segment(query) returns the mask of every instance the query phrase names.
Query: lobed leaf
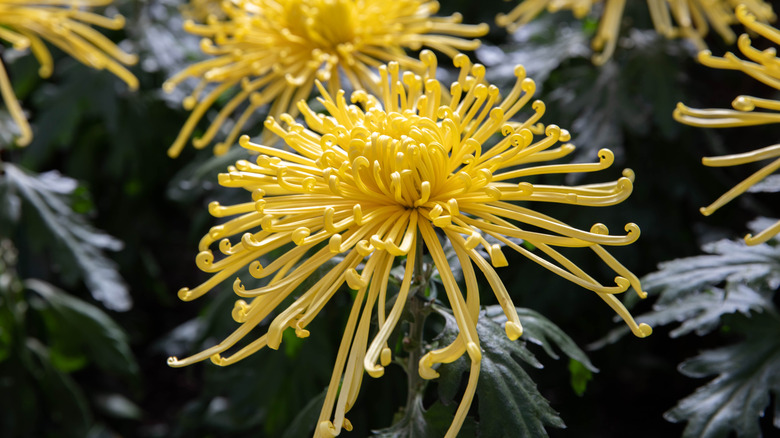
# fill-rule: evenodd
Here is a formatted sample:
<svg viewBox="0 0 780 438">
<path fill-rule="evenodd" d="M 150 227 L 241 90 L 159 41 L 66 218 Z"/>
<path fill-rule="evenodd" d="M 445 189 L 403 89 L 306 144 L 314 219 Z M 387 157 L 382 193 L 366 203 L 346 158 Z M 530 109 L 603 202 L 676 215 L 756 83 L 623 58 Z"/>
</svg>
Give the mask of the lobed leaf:
<svg viewBox="0 0 780 438">
<path fill-rule="evenodd" d="M 777 401 L 780 396 L 780 321 L 776 314 L 756 316 L 745 320 L 740 330 L 747 335 L 745 341 L 727 347 L 704 351 L 700 355 L 681 363 L 679 371 L 690 377 L 702 377 L 717 374 L 716 378 L 681 401 L 664 415 L 667 420 L 674 422 L 687 421 L 682 437 L 713 438 L 727 437 L 733 430 L 740 437 L 761 437 L 759 418 L 763 416 L 770 402 L 770 392 Z M 775 411 L 774 426 L 780 428 L 780 418 Z"/>
<path fill-rule="evenodd" d="M 506 319 L 499 306 L 489 306 L 480 315 L 477 325 L 477 331 L 483 350 L 480 374 L 477 389 L 479 420 L 477 427 L 480 436 L 499 437 L 536 437 L 547 436 L 546 426 L 565 428 L 562 420 L 538 390 L 535 383 L 522 367 L 521 361 L 538 369 L 544 367 L 526 346 L 530 342 L 541 346 L 552 358 L 559 358 L 552 346 L 558 348 L 569 357 L 579 362 L 590 371 L 597 371 L 585 354 L 563 331 L 541 315 L 528 309 L 518 308 L 517 311 L 524 328 L 524 334 L 520 341 L 512 341 L 507 338 L 503 326 Z M 439 393 L 444 404 L 450 403 L 457 393 L 463 374 L 469 369 L 467 359 L 463 357 L 451 364 L 439 367 L 440 378 Z M 445 318 L 445 327 L 439 339 L 444 343 L 453 341 L 458 333 L 455 318 L 447 311 L 437 308 L 437 312 Z"/>
<path fill-rule="evenodd" d="M 738 313 L 748 316 L 755 312 L 774 311 L 775 307 L 771 297 L 780 284 L 780 247 L 768 243 L 749 247 L 743 241 L 723 240 L 702 246 L 702 250 L 710 254 L 673 260 L 659 264 L 659 270 L 644 277 L 641 281 L 647 292 L 660 294 L 652 311 L 638 316 L 638 320 L 657 327 L 677 322 L 682 324 L 670 333 L 673 338 L 693 332 L 699 335 L 707 334 L 716 328 L 723 316 Z M 616 341 L 630 331 L 622 326 L 610 331 L 604 338 L 589 346 L 596 349 Z"/>
<path fill-rule="evenodd" d="M 66 266 L 74 261 L 82 277 L 95 299 L 101 302 L 110 310 L 125 311 L 130 309 L 132 302 L 128 289 L 117 269 L 117 264 L 104 255 L 104 250 L 118 251 L 123 246 L 121 241 L 91 226 L 83 216 L 74 212 L 68 202 L 68 197 L 77 188 L 77 182 L 54 171 L 40 174 L 32 174 L 10 163 L 2 163 L 5 178 L 0 180 L 6 200 L 5 204 L 19 204 L 19 198 L 29 205 L 45 225 L 55 240 L 67 250 L 64 255 L 55 244 L 48 247 L 54 257 Z M 16 214 L 6 219 L 21 220 L 21 214 Z"/>
<path fill-rule="evenodd" d="M 94 361 L 96 365 L 106 371 L 134 377 L 138 377 L 139 370 L 124 332 L 105 312 L 90 304 L 66 293 L 49 284 L 39 280 L 29 279 L 24 282 L 26 288 L 34 292 L 44 300 L 45 304 L 44 312 L 48 313 L 53 320 L 53 324 L 50 328 L 50 336 L 55 339 L 63 337 L 68 345 L 77 345 L 83 350 L 87 357 Z"/>
</svg>

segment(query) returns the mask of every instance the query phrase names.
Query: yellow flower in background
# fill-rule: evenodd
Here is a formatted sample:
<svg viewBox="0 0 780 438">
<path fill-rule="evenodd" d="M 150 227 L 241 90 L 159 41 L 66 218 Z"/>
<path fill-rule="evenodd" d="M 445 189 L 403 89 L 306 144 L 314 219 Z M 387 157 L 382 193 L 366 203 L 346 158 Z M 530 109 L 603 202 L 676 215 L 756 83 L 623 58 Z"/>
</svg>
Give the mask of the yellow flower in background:
<svg viewBox="0 0 780 438">
<path fill-rule="evenodd" d="M 221 5 L 223 0 L 191 0 L 181 7 L 182 15 L 186 18 L 201 22 L 207 22 L 209 16 L 213 16 L 217 19 L 223 18 L 224 14 Z"/>
<path fill-rule="evenodd" d="M 48 78 L 53 72 L 53 59 L 44 41 L 57 47 L 80 62 L 93 68 L 108 70 L 127 83 L 131 89 L 137 89 L 139 81 L 121 64 L 130 65 L 137 63 L 136 56 L 124 52 L 107 38 L 95 30 L 91 25 L 113 30 L 122 29 L 125 21 L 122 15 L 108 18 L 83 9 L 85 7 L 96 7 L 110 5 L 113 0 L 0 0 L 0 39 L 9 43 L 17 50 L 30 49 L 40 64 L 39 73 L 41 77 Z M 0 93 L 13 119 L 19 127 L 22 136 L 16 142 L 22 146 L 29 144 L 32 138 L 31 128 L 14 93 L 4 66 L 0 58 Z"/>
<path fill-rule="evenodd" d="M 637 324 L 615 295 L 632 287 L 644 298 L 639 280 L 604 248 L 631 244 L 640 236 L 636 224 L 626 224 L 627 235 L 611 235 L 603 224 L 594 224 L 589 231 L 577 229 L 525 206 L 530 201 L 587 206 L 610 206 L 621 202 L 633 192 L 632 172 L 613 182 L 576 186 L 534 184 L 535 175 L 598 171 L 611 167 L 613 154 L 602 148 L 598 163 L 542 164 L 563 158 L 573 151 L 568 131 L 538 122 L 546 110 L 543 101 L 532 102 L 528 119 L 510 124 L 510 120 L 530 103 L 536 85 L 519 65 L 515 68 L 516 84 L 504 99 L 496 86 L 484 82 L 485 68 L 459 53 L 453 61 L 460 71 L 457 81 L 448 86 L 435 79 L 437 58 L 427 50 L 419 56 L 424 69 L 421 74 L 402 70 L 396 61 L 381 67 L 378 98 L 362 90 L 353 91 L 349 104 L 342 89 L 331 93 L 317 81 L 326 115 L 314 112 L 303 100 L 297 105 L 306 123 L 298 123 L 288 114 L 266 119 L 266 128 L 286 141 L 287 150 L 256 144 L 243 135 L 239 145 L 259 155 L 254 161 L 240 160 L 218 179 L 222 186 L 246 189 L 252 200 L 228 207 L 212 201 L 208 210 L 216 217 L 231 217 L 202 238 L 195 264 L 213 276 L 197 287 L 180 289 L 179 298 L 189 301 L 201 296 L 246 266 L 252 278 L 269 278 L 266 286 L 248 290 L 237 277 L 232 288 L 239 297 L 231 316 L 241 325 L 221 343 L 185 359 L 169 358 L 170 366 L 184 366 L 210 358 L 217 365 L 230 365 L 267 346 L 277 350 L 285 330 L 291 327 L 298 337 L 308 337 L 308 325 L 345 283 L 356 292 L 316 431 L 314 436 L 331 437 L 352 426 L 345 416 L 358 396 L 364 370 L 374 377 L 379 377 L 392 358 L 387 342 L 398 322 L 414 282 L 418 245 L 424 245 L 438 271 L 460 331 L 452 345 L 426 353 L 419 362 L 419 374 L 428 380 L 437 377 L 436 364 L 452 362 L 466 354 L 472 359 L 468 385 L 447 436 L 454 437 L 462 425 L 474 395 L 480 369 L 481 349 L 476 327 L 480 306 L 476 269 L 485 276 L 508 319 L 504 329 L 511 340 L 520 337 L 523 331 L 514 306 L 496 268 L 508 266 L 503 251 L 510 249 L 599 296 L 622 317 L 637 337 L 652 333 L 647 324 Z M 602 284 L 561 254 L 561 248 L 588 248 L 616 273 L 614 284 Z M 386 308 L 388 279 L 395 261 L 405 259 L 404 276 L 392 308 Z M 464 275 L 465 291 L 459 288 L 443 248 L 442 238 L 451 243 Z M 273 314 L 265 334 L 227 355 L 222 355 Z M 298 287 L 331 260 L 336 265 L 311 280 L 315 283 L 304 291 Z M 296 298 L 286 309 L 276 309 L 290 297 Z M 370 334 L 373 317 L 378 321 L 378 332 Z M 518 238 L 533 246 L 533 251 L 517 243 Z"/>
<path fill-rule="evenodd" d="M 460 38 L 482 36 L 488 32 L 488 25 L 463 25 L 459 13 L 449 17 L 431 17 L 440 8 L 436 1 L 417 0 L 234 0 L 221 2 L 226 19 L 211 18 L 204 26 L 187 21 L 184 28 L 189 32 L 204 37 L 200 46 L 211 58 L 188 67 L 164 83 L 164 89 L 170 91 L 187 78 L 196 78 L 199 82 L 191 95 L 184 99 L 183 106 L 192 113 L 168 152 L 171 157 L 178 156 L 203 116 L 222 96 L 229 97 L 201 137 L 193 140 L 195 148 L 202 148 L 211 143 L 223 127 L 229 131 L 223 140 L 215 145 L 215 154 L 225 153 L 235 141 L 250 117 L 261 107 L 272 102 L 269 114 L 275 117 L 286 112 L 297 114 L 294 103 L 309 96 L 316 80 L 326 82 L 331 94 L 342 88 L 340 72 L 353 88 L 377 92 L 379 79 L 374 69 L 385 62 L 396 61 L 409 70 L 420 72 L 424 67 L 419 61 L 406 55 L 404 49 L 418 50 L 426 46 L 453 57 L 459 50 L 473 50 L 479 46 L 479 41 Z"/>
<path fill-rule="evenodd" d="M 699 50 L 705 50 L 707 47 L 703 40 L 711 26 L 727 44 L 733 44 L 736 40 L 736 35 L 729 27 L 739 22 L 735 14 L 736 8 L 741 5 L 764 22 L 774 21 L 776 17 L 771 4 L 761 0 L 648 0 L 648 5 L 653 22 L 657 31 L 668 38 L 686 38 L 693 42 Z"/>
<path fill-rule="evenodd" d="M 738 23 L 733 10 L 742 3 L 763 22 L 775 21 L 776 17 L 770 4 L 762 0 L 647 0 L 648 8 L 656 31 L 668 38 L 685 38 L 691 40 L 701 51 L 707 47 L 703 40 L 711 26 L 730 45 L 737 38 L 729 26 Z M 598 30 L 592 41 L 592 48 L 598 53 L 593 56 L 594 63 L 602 64 L 611 58 L 616 46 L 626 0 L 524 0 L 508 14 L 499 14 L 496 19 L 498 25 L 506 27 L 510 32 L 514 32 L 520 26 L 529 22 L 543 11 L 556 12 L 560 10 L 571 10 L 575 17 L 581 19 L 590 13 L 596 4 L 603 4 Z"/>
<path fill-rule="evenodd" d="M 780 123 L 780 101 L 749 96 L 738 96 L 732 103 L 733 110 L 727 109 L 693 109 L 679 102 L 673 114 L 676 120 L 689 125 L 701 127 L 742 127 L 775 123 Z M 698 59 L 702 64 L 714 68 L 740 71 L 780 91 L 780 61 L 777 57 L 775 47 L 761 50 L 754 48 L 748 34 L 742 34 L 738 41 L 738 47 L 748 60 L 741 59 L 732 53 L 727 53 L 721 58 L 713 56 L 709 51 L 700 52 Z M 716 157 L 703 158 L 703 165 L 715 167 L 731 166 L 773 159 L 770 163 L 728 191 L 712 204 L 701 209 L 702 214 L 709 215 L 744 192 L 763 179 L 780 169 L 780 143 L 746 153 Z M 738 7 L 737 16 L 742 24 L 748 29 L 780 46 L 780 30 L 760 22 L 744 7 Z M 765 242 L 780 232 L 780 220 L 755 236 L 748 234 L 745 238 L 746 244 L 753 245 Z"/>
<path fill-rule="evenodd" d="M 583 19 L 589 14 L 596 4 L 604 3 L 602 17 L 597 31 L 591 44 L 594 51 L 601 52 L 594 55 L 593 60 L 595 64 L 604 64 L 612 55 L 616 46 L 621 21 L 626 0 L 522 0 L 519 5 L 507 14 L 499 14 L 496 18 L 496 22 L 499 26 L 506 27 L 509 32 L 513 32 L 523 25 L 529 22 L 546 10 L 552 13 L 562 10 L 571 10 L 574 16 L 579 19 Z"/>
</svg>

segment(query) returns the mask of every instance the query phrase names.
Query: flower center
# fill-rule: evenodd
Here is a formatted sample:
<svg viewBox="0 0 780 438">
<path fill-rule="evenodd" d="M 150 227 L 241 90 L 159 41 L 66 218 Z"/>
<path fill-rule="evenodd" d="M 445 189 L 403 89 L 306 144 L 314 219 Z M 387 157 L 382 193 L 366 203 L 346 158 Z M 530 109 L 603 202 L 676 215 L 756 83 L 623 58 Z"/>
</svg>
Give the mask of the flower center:
<svg viewBox="0 0 780 438">
<path fill-rule="evenodd" d="M 367 111 L 362 124 L 353 128 L 350 133 L 351 138 L 347 150 L 353 179 L 356 188 L 365 194 L 376 196 L 382 194 L 388 201 L 411 208 L 426 203 L 440 185 L 436 183 L 447 179 L 447 153 L 444 145 L 447 134 L 433 120 L 411 113 L 387 112 L 375 107 Z"/>
<path fill-rule="evenodd" d="M 311 42 L 317 47 L 326 51 L 333 52 L 342 44 L 353 42 L 355 38 L 356 5 L 354 0 L 290 0 L 285 4 L 285 9 L 290 32 Z"/>
</svg>

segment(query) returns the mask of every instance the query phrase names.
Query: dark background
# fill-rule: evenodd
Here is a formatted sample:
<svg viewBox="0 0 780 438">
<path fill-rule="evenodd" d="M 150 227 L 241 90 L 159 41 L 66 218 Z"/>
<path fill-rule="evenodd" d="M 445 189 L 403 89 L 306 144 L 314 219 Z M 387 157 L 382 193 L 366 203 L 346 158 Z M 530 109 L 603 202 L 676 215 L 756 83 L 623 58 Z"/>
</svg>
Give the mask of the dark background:
<svg viewBox="0 0 780 438">
<path fill-rule="evenodd" d="M 199 238 L 215 223 L 205 208 L 212 199 L 227 204 L 238 195 L 216 185 L 216 174 L 229 164 L 188 146 L 177 160 L 165 154 L 187 116 L 173 96 L 165 96 L 159 86 L 175 71 L 198 58 L 197 39 L 181 33 L 174 3 L 125 1 L 117 5 L 128 20 L 126 31 L 110 35 L 143 60 L 132 69 L 142 84 L 136 93 L 108 73 L 90 70 L 55 50 L 55 74 L 46 81 L 37 76 L 37 64 L 30 54 L 6 63 L 16 90 L 34 128 L 35 140 L 25 149 L 2 147 L 0 159 L 38 175 L 53 170 L 79 183 L 65 198 L 74 212 L 124 243 L 122 250 L 104 253 L 114 261 L 132 299 L 132 307 L 123 312 L 112 310 L 110 297 L 99 301 L 86 286 L 71 253 L 52 233 L 31 204 L 21 206 L 21 220 L 3 222 L 0 235 L 5 244 L 3 279 L 41 279 L 104 312 L 124 334 L 111 337 L 100 332 L 112 324 L 87 327 L 88 317 L 61 317 L 35 293 L 5 283 L 0 320 L 0 427 L 12 436 L 243 437 L 282 436 L 294 419 L 327 385 L 350 299 L 343 293 L 325 308 L 305 342 L 286 338 L 279 351 L 265 350 L 227 369 L 203 362 L 180 370 L 166 366 L 168 355 L 187 356 L 218 341 L 235 326 L 229 314 L 234 298 L 228 283 L 191 304 L 179 301 L 175 292 L 207 278 L 193 263 Z M 697 212 L 758 167 L 712 169 L 701 166 L 701 157 L 748 150 L 775 142 L 772 126 L 745 129 L 705 130 L 676 124 L 670 115 L 679 100 L 693 107 L 727 108 L 738 93 L 777 98 L 777 92 L 737 72 L 714 70 L 699 65 L 689 42 L 660 39 L 652 30 L 644 3 L 638 1 L 627 10 L 616 55 L 606 66 L 593 66 L 586 51 L 596 23 L 592 18 L 576 22 L 568 11 L 542 17 L 540 24 L 513 37 L 494 25 L 494 14 L 513 8 L 514 1 L 443 1 L 442 13 L 460 11 L 468 22 L 488 22 L 493 28 L 485 40 L 494 56 L 477 53 L 489 67 L 488 79 L 505 89 L 511 79 L 492 72 L 523 58 L 548 108 L 542 122 L 557 124 L 572 131 L 577 161 L 594 161 L 598 148 L 610 147 L 618 158 L 610 170 L 565 183 L 614 180 L 626 166 L 637 174 L 633 196 L 620 205 L 604 209 L 545 206 L 544 212 L 582 229 L 601 221 L 615 232 L 631 221 L 643 229 L 639 242 L 612 252 L 639 277 L 655 271 L 658 262 L 700 254 L 702 243 L 744 235 L 747 222 L 760 215 L 777 215 L 777 199 L 765 194 L 746 194 L 708 218 Z M 669 339 L 669 328 L 657 326 L 651 338 L 626 338 L 588 354 L 599 369 L 581 396 L 571 388 L 568 357 L 554 360 L 532 347 L 546 368 L 527 370 L 568 428 L 547 430 L 552 437 L 655 437 L 680 435 L 684 425 L 666 422 L 661 415 L 707 380 L 686 378 L 676 371 L 677 364 L 705 349 L 732 341 L 727 333 Z M 517 306 L 531 308 L 548 317 L 584 348 L 618 325 L 611 310 L 594 295 L 507 251 L 511 268 L 499 271 Z M 365 436 L 372 430 L 387 427 L 405 400 L 406 375 L 395 365 L 379 380 L 366 376 L 362 393 L 350 417 L 357 430 L 344 436 Z M 584 253 L 571 255 L 583 267 L 606 276 L 610 272 Z M 715 55 L 732 50 L 715 34 L 705 39 Z M 38 341 L 49 353 L 29 358 L 30 338 Z M 102 344 L 108 339 L 129 345 L 129 352 Z M 653 297 L 635 307 L 635 315 L 651 309 Z M 488 288 L 482 302 L 493 304 Z M 259 123 L 246 132 L 259 132 Z M 435 385 L 427 398 L 435 399 Z"/>
</svg>

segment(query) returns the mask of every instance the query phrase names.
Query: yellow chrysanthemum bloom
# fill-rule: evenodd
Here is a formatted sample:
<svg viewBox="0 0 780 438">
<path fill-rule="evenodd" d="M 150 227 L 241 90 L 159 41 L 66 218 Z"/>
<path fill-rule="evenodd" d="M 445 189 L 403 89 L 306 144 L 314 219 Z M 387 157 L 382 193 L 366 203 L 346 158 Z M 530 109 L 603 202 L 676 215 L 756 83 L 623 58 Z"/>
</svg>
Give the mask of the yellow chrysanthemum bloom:
<svg viewBox="0 0 780 438">
<path fill-rule="evenodd" d="M 265 127 L 286 141 L 289 151 L 252 143 L 243 135 L 240 146 L 260 155 L 254 162 L 240 160 L 218 179 L 222 186 L 242 188 L 251 193 L 252 201 L 225 207 L 214 201 L 208 208 L 213 216 L 234 218 L 213 228 L 200 242 L 197 267 L 214 275 L 198 287 L 178 291 L 183 301 L 198 298 L 245 266 L 254 278 L 270 278 L 269 285 L 248 291 L 237 278 L 232 286 L 235 293 L 252 301 L 237 300 L 232 315 L 242 325 L 220 344 L 182 360 L 169 358 L 170 366 L 184 366 L 209 358 L 218 365 L 229 365 L 267 346 L 277 350 L 285 330 L 291 327 L 299 338 L 310 335 L 306 328 L 344 283 L 357 292 L 346 327 L 315 436 L 334 436 L 351 427 L 345 416 L 358 395 L 364 370 L 379 378 L 392 357 L 386 342 L 399 320 L 413 282 L 417 245 L 424 245 L 439 272 L 461 333 L 450 346 L 426 353 L 419 362 L 419 374 L 426 379 L 436 378 L 435 364 L 452 362 L 467 353 L 472 362 L 468 385 L 447 436 L 455 437 L 468 411 L 479 375 L 481 351 L 476 325 L 480 307 L 475 267 L 484 274 L 507 316 L 506 335 L 514 341 L 523 333 L 515 308 L 495 268 L 508 265 L 501 248 L 514 250 L 557 274 L 597 294 L 622 317 L 637 337 L 651 334 L 651 327 L 636 323 L 615 295 L 632 287 L 643 297 L 639 280 L 606 251 L 605 246 L 630 245 L 640 236 L 636 224 L 626 224 L 627 235 L 611 235 L 601 223 L 584 232 L 514 202 L 535 201 L 586 206 L 607 206 L 622 202 L 632 191 L 632 172 L 614 182 L 579 186 L 534 185 L 528 178 L 535 175 L 600 171 L 613 163 L 612 152 L 601 149 L 598 163 L 536 165 L 564 157 L 575 149 L 571 144 L 555 145 L 570 138 L 569 133 L 552 124 L 545 128 L 537 123 L 546 110 L 542 101 L 534 101 L 530 117 L 521 123 L 509 124 L 510 119 L 529 103 L 536 87 L 520 65 L 514 70 L 518 80 L 508 96 L 502 99 L 497 88 L 484 82 L 485 68 L 460 55 L 453 57 L 460 76 L 448 89 L 435 78 L 436 57 L 426 50 L 419 56 L 425 68 L 421 76 L 401 69 L 395 62 L 379 67 L 380 81 L 379 99 L 361 90 L 353 91 L 348 105 L 343 89 L 331 94 L 317 82 L 326 115 L 316 113 L 302 100 L 298 105 L 306 124 L 299 124 L 288 114 L 266 120 Z M 614 285 L 603 285 L 561 254 L 559 248 L 589 248 L 617 274 Z M 265 334 L 227 357 L 222 355 L 268 317 L 284 300 L 296 293 L 300 294 L 291 305 L 274 316 Z M 389 313 L 386 308 L 388 279 L 395 260 L 405 256 L 405 271 L 398 295 Z M 460 262 L 466 285 L 465 295 L 456 282 L 440 239 L 449 239 Z M 297 288 L 325 263 L 338 255 L 342 259 L 304 292 Z M 289 249 L 264 266 L 260 259 L 281 248 Z M 375 306 L 379 329 L 372 339 L 369 334 Z M 535 246 L 534 252 L 516 243 L 519 238 Z M 211 249 L 215 243 L 222 255 L 217 261 Z M 477 251 L 481 245 L 489 257 Z"/>
<path fill-rule="evenodd" d="M 187 18 L 200 22 L 204 22 L 208 20 L 208 17 L 213 15 L 216 18 L 223 18 L 224 14 L 221 6 L 222 0 L 190 0 L 187 4 L 182 6 L 182 15 Z"/>
<path fill-rule="evenodd" d="M 749 96 L 738 96 L 732 103 L 733 110 L 725 109 L 692 109 L 679 102 L 673 114 L 676 120 L 689 125 L 701 127 L 741 127 L 775 123 L 780 123 L 780 101 Z M 743 33 L 738 39 L 738 47 L 749 60 L 743 60 L 729 52 L 721 58 L 715 57 L 708 51 L 701 52 L 698 58 L 701 63 L 712 68 L 735 70 L 741 71 L 766 84 L 780 90 L 780 61 L 777 57 L 775 48 L 760 50 L 752 47 L 750 37 Z M 780 143 L 747 153 L 715 157 L 703 158 L 703 165 L 716 167 L 731 166 L 771 159 L 774 160 L 728 191 L 712 204 L 701 209 L 702 214 L 709 215 L 744 192 L 763 179 L 780 169 Z M 780 46 L 780 31 L 768 25 L 761 23 L 744 7 L 738 7 L 736 16 L 748 29 Z M 765 242 L 780 232 L 780 220 L 773 225 L 754 236 L 749 233 L 745 238 L 746 244 L 753 245 Z"/>
<path fill-rule="evenodd" d="M 431 17 L 439 8 L 438 2 L 425 0 L 235 0 L 221 2 L 225 20 L 212 18 L 203 26 L 189 21 L 184 24 L 187 31 L 204 37 L 201 44 L 202 50 L 213 58 L 191 65 L 167 81 L 163 89 L 170 91 L 180 82 L 190 77 L 200 80 L 194 91 L 182 103 L 192 113 L 168 152 L 171 157 L 178 156 L 200 120 L 223 94 L 231 95 L 202 136 L 193 140 L 195 148 L 203 148 L 212 141 L 232 114 L 237 114 L 225 139 L 215 145 L 215 154 L 224 153 L 235 141 L 250 117 L 262 106 L 273 102 L 268 114 L 276 117 L 285 111 L 295 115 L 298 111 L 291 103 L 309 97 L 316 79 L 327 83 L 332 95 L 341 88 L 340 71 L 354 88 L 377 92 L 379 78 L 372 69 L 393 60 L 410 70 L 419 72 L 424 67 L 419 61 L 406 55 L 403 48 L 418 50 L 423 47 L 429 47 L 451 56 L 462 50 L 473 50 L 479 46 L 479 40 L 466 40 L 459 37 L 478 37 L 487 33 L 488 25 L 460 25 L 462 17 L 458 14 L 448 17 Z"/>
<path fill-rule="evenodd" d="M 763 21 L 774 21 L 776 17 L 770 4 L 762 0 L 647 0 L 649 11 L 656 30 L 667 38 L 688 38 L 701 50 L 706 48 L 703 38 L 708 32 L 710 26 L 714 28 L 726 42 L 733 43 L 736 37 L 729 27 L 737 22 L 733 11 L 739 4 L 743 4 Z M 568 9 L 578 18 L 584 18 L 597 3 L 604 3 L 602 17 L 592 43 L 593 50 L 600 52 L 592 57 L 595 64 L 603 64 L 613 55 L 616 46 L 626 0 L 524 0 L 508 14 L 499 14 L 496 19 L 498 24 L 514 31 L 520 26 L 529 22 L 546 9 L 551 12 Z"/>
<path fill-rule="evenodd" d="M 139 81 L 121 64 L 130 65 L 137 63 L 136 56 L 124 52 L 106 37 L 94 30 L 91 25 L 114 30 L 121 29 L 124 25 L 124 18 L 120 16 L 109 18 L 81 9 L 83 7 L 95 7 L 109 5 L 114 0 L 0 0 L 0 41 L 7 41 L 17 50 L 30 49 L 40 64 L 39 73 L 41 77 L 49 77 L 53 70 L 53 61 L 50 53 L 43 41 L 49 42 L 84 64 L 94 68 L 108 70 L 127 83 L 131 89 L 137 89 Z M 0 58 L 0 94 L 21 133 L 17 143 L 22 146 L 29 144 L 32 138 L 32 130 L 14 93 L 4 66 Z"/>
<path fill-rule="evenodd" d="M 521 26 L 528 23 L 545 10 L 552 12 L 563 10 L 571 10 L 576 18 L 581 19 L 588 15 L 597 3 L 604 3 L 604 12 L 595 36 L 591 44 L 594 51 L 601 52 L 593 56 L 593 63 L 602 64 L 608 60 L 612 55 L 616 46 L 617 38 L 626 0 L 524 0 L 507 14 L 498 14 L 495 21 L 499 26 L 506 27 L 510 32 L 514 32 Z"/>
</svg>

